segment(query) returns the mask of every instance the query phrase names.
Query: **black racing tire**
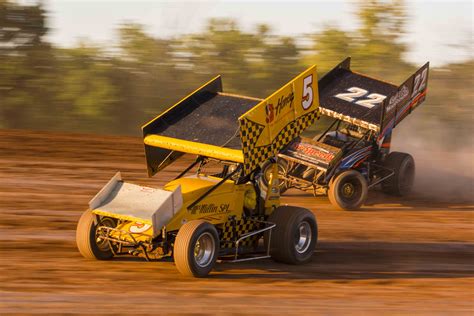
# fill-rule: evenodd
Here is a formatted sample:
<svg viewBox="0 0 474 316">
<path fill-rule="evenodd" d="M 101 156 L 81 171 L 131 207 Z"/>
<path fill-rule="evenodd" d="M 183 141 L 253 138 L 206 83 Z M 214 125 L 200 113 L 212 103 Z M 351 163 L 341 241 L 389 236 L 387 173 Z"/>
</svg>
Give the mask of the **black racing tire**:
<svg viewBox="0 0 474 316">
<path fill-rule="evenodd" d="M 366 180 L 361 173 L 355 170 L 346 170 L 331 179 L 329 186 L 328 195 L 330 202 L 337 208 L 341 210 L 357 210 L 363 205 L 367 198 L 368 192 L 368 186 Z"/>
<path fill-rule="evenodd" d="M 318 237 L 318 228 L 315 216 L 312 212 L 304 208 L 288 206 L 280 206 L 269 216 L 268 221 L 277 224 L 272 230 L 270 238 L 270 233 L 266 232 L 264 236 L 266 245 L 268 245 L 268 240 L 270 239 L 270 254 L 273 260 L 284 263 L 297 265 L 306 263 L 310 261 L 317 243 Z"/>
<path fill-rule="evenodd" d="M 413 186 L 415 174 L 415 164 L 414 160 L 412 156 L 406 153 L 398 152 L 391 152 L 386 156 L 384 163 L 384 167 L 390 169 L 394 171 L 394 175 L 382 182 L 382 190 L 386 193 L 391 195 L 400 196 L 405 196 L 410 193 Z"/>
<path fill-rule="evenodd" d="M 266 162 L 262 164 L 261 171 L 262 169 L 262 175 L 260 178 L 259 182 L 261 189 L 266 191 L 268 187 L 269 177 L 271 173 L 271 168 L 272 164 L 271 162 L 267 160 Z M 286 160 L 282 159 L 278 159 L 278 171 L 279 175 L 283 175 L 286 174 L 288 166 L 288 162 Z M 288 185 L 287 181 L 282 180 L 284 179 L 279 178 L 279 187 L 280 193 L 281 195 L 285 193 L 288 189 Z"/>
<path fill-rule="evenodd" d="M 82 256 L 88 259 L 107 260 L 112 258 L 114 254 L 110 247 L 109 243 L 105 240 L 100 241 L 97 235 L 97 226 L 102 225 L 112 227 L 116 227 L 116 220 L 110 217 L 106 217 L 101 219 L 97 218 L 99 224 L 95 224 L 96 215 L 92 213 L 92 211 L 88 209 L 81 216 L 77 225 L 76 232 L 76 241 L 77 247 Z"/>
<path fill-rule="evenodd" d="M 175 240 L 173 253 L 176 267 L 182 275 L 190 277 L 205 277 L 210 273 L 214 266 L 217 259 L 220 247 L 218 233 L 215 226 L 203 220 L 195 220 L 187 222 L 179 230 Z"/>
</svg>

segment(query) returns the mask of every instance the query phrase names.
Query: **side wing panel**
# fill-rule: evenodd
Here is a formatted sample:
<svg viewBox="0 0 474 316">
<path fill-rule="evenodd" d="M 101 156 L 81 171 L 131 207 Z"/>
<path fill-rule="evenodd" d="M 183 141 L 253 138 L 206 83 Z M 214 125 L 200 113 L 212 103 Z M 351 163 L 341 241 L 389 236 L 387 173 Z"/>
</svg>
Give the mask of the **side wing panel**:
<svg viewBox="0 0 474 316">
<path fill-rule="evenodd" d="M 398 88 L 396 92 L 384 101 L 381 122 L 381 130 L 379 138 L 381 138 L 390 133 L 395 126 L 409 114 L 410 114 L 412 110 L 418 106 L 425 100 L 426 96 L 429 71 L 429 61 L 419 69 L 402 84 Z"/>
<path fill-rule="evenodd" d="M 262 101 L 257 105 L 239 118 L 240 134 L 244 158 L 244 170 L 245 174 L 249 174 L 260 164 L 271 157 L 276 155 L 281 150 L 291 141 L 298 136 L 310 125 L 318 118 L 319 96 L 316 67 L 312 66 L 267 98 Z"/>
</svg>

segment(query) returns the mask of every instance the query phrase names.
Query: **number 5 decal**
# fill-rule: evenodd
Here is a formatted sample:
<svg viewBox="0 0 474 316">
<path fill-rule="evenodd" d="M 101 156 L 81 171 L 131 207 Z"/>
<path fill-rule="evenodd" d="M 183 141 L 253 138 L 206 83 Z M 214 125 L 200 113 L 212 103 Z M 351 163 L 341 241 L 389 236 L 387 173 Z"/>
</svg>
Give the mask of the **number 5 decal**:
<svg viewBox="0 0 474 316">
<path fill-rule="evenodd" d="M 306 110 L 311 107 L 313 100 L 313 90 L 311 86 L 313 81 L 312 75 L 311 75 L 303 79 L 303 89 L 302 106 L 304 110 Z"/>
</svg>

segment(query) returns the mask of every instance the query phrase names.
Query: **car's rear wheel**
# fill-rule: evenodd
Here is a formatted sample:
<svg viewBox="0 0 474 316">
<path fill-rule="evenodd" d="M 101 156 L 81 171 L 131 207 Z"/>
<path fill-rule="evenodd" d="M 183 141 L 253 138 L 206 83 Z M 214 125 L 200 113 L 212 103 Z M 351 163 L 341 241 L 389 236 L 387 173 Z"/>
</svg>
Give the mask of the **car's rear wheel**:
<svg viewBox="0 0 474 316">
<path fill-rule="evenodd" d="M 338 175 L 330 181 L 328 195 L 330 202 L 339 209 L 344 210 L 355 210 L 361 207 L 367 198 L 368 190 L 367 182 L 360 172 L 353 170 L 346 170 Z"/>
<path fill-rule="evenodd" d="M 276 224 L 271 233 L 267 232 L 265 235 L 265 242 L 267 246 L 270 238 L 270 255 L 276 261 L 291 264 L 302 264 L 310 261 L 317 243 L 318 233 L 317 223 L 314 214 L 308 210 L 303 208 L 287 206 L 278 207 L 269 217 L 268 221 Z"/>
<path fill-rule="evenodd" d="M 277 166 L 278 166 L 279 182 L 279 186 L 280 194 L 283 194 L 288 188 L 288 182 L 283 179 L 280 177 L 286 175 L 288 167 L 288 163 L 286 160 L 282 159 L 278 159 Z M 269 184 L 270 178 L 272 171 L 272 164 L 270 161 L 266 161 L 262 166 L 262 176 L 260 179 L 260 183 L 261 187 L 263 190 L 267 190 Z"/>
<path fill-rule="evenodd" d="M 384 192 L 388 194 L 400 196 L 404 196 L 410 193 L 412 189 L 414 181 L 415 173 L 415 164 L 414 160 L 412 156 L 406 153 L 398 152 L 392 152 L 385 157 L 384 166 L 385 167 L 394 171 L 394 175 L 387 179 L 382 183 L 382 188 Z"/>
<path fill-rule="evenodd" d="M 178 232 L 174 245 L 174 260 L 177 268 L 180 273 L 186 276 L 203 277 L 207 276 L 213 268 L 217 259 L 219 248 L 219 239 L 217 231 L 214 225 L 202 220 L 193 220 L 183 225 Z"/>
<path fill-rule="evenodd" d="M 93 214 L 91 210 L 86 210 L 79 220 L 76 231 L 76 243 L 79 251 L 85 258 L 103 260 L 111 259 L 114 255 L 114 254 L 107 239 L 105 239 L 106 235 L 106 231 L 101 230 L 98 228 L 102 226 L 114 228 L 117 224 L 115 219 L 108 217 L 100 218 Z"/>
</svg>

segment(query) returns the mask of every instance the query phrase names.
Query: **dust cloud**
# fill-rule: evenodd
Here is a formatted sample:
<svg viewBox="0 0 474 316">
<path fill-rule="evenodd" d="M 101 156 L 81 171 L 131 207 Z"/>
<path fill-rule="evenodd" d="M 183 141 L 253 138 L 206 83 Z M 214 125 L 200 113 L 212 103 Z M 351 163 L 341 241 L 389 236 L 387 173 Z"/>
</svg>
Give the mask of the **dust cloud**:
<svg viewBox="0 0 474 316">
<path fill-rule="evenodd" d="M 416 165 L 416 175 L 413 193 L 413 197 L 427 199 L 432 201 L 456 203 L 469 202 L 474 202 L 474 153 L 472 125 L 467 126 L 458 122 L 443 122 L 433 119 L 429 119 L 415 113 L 403 121 L 394 131 L 392 150 L 410 153 L 414 157 Z"/>
</svg>

